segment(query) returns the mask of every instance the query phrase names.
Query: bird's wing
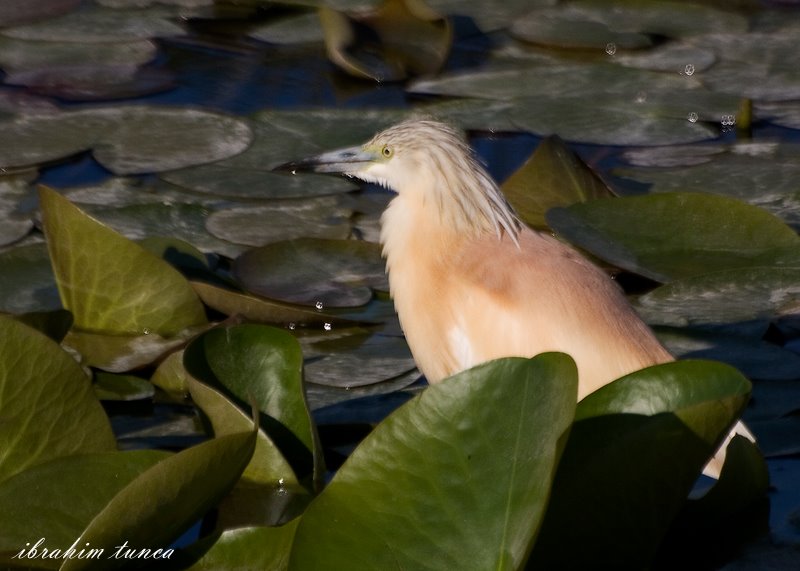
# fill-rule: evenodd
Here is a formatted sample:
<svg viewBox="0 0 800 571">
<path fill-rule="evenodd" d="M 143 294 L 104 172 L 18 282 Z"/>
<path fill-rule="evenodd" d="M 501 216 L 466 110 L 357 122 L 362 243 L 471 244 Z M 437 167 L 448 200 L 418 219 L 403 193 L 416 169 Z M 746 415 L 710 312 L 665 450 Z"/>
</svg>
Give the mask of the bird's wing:
<svg viewBox="0 0 800 571">
<path fill-rule="evenodd" d="M 520 235 L 520 249 L 507 240 L 486 237 L 468 242 L 451 259 L 449 298 L 440 302 L 450 307 L 452 325 L 445 333 L 450 360 L 460 369 L 491 359 L 507 356 L 531 356 L 548 351 L 560 351 L 571 355 L 579 367 L 579 398 L 621 376 L 649 365 L 668 361 L 672 358 L 632 309 L 619 288 L 605 273 L 569 247 L 549 236 L 526 230 Z"/>
</svg>

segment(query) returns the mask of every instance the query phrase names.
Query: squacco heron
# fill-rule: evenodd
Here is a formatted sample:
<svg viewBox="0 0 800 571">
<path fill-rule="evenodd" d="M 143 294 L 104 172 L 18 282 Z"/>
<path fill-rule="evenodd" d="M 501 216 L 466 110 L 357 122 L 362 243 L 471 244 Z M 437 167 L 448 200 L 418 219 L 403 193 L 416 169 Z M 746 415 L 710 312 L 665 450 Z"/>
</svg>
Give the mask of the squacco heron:
<svg viewBox="0 0 800 571">
<path fill-rule="evenodd" d="M 381 217 L 381 239 L 392 295 L 404 334 L 418 367 L 431 383 L 488 360 L 511 356 L 528 357 L 553 350 L 567 353 L 576 361 L 579 377 L 578 400 L 623 375 L 648 366 L 674 360 L 630 306 L 620 288 L 601 270 L 575 250 L 549 234 L 533 230 L 522 223 L 489 174 L 478 161 L 459 131 L 433 120 L 409 120 L 382 131 L 363 146 L 338 150 L 284 165 L 280 169 L 341 174 L 384 186 L 397 193 Z M 721 465 L 723 451 L 706 467 L 706 474 L 717 475 Z M 741 422 L 735 430 L 752 437 Z"/>
</svg>

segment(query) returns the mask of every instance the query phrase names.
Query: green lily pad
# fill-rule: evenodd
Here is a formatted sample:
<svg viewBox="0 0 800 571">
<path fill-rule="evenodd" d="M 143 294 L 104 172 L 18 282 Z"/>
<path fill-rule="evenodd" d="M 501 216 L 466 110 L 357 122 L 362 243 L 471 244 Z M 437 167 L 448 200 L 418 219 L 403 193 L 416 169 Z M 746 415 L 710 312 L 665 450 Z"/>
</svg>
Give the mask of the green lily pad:
<svg viewBox="0 0 800 571">
<path fill-rule="evenodd" d="M 407 117 L 409 111 L 401 109 L 358 110 L 340 109 L 311 109 L 302 111 L 267 110 L 250 117 L 254 140 L 248 150 L 235 157 L 212 164 L 175 171 L 161 175 L 164 180 L 202 193 L 243 198 L 291 198 L 317 196 L 348 192 L 357 188 L 351 181 L 318 175 L 288 176 L 271 172 L 272 169 L 284 163 L 339 147 L 363 143 L 378 131 Z"/>
<path fill-rule="evenodd" d="M 15 212 L 20 202 L 28 195 L 31 173 L 24 173 L 17 176 L 6 176 L 0 177 L 0 247 L 11 244 L 25 237 L 33 228 L 34 224 L 30 215 L 22 215 Z"/>
<path fill-rule="evenodd" d="M 20 3 L 4 3 L 0 9 L 0 26 L 5 27 L 23 24 L 39 20 L 44 20 L 67 13 L 77 8 L 80 4 L 82 0 L 31 0 L 30 2 Z"/>
<path fill-rule="evenodd" d="M 88 6 L 83 9 L 43 21 L 4 29 L 2 34 L 9 37 L 28 40 L 63 42 L 102 43 L 166 37 L 181 36 L 185 34 L 184 28 L 173 21 L 174 15 L 169 9 L 111 9 L 94 6 Z"/>
<path fill-rule="evenodd" d="M 539 539 L 528 565 L 577 569 L 590 567 L 599 560 L 612 568 L 643 568 L 649 566 L 672 520 L 680 511 L 702 468 L 743 410 L 750 392 L 750 383 L 733 368 L 719 363 L 699 361 L 678 361 L 641 370 L 609 384 L 586 397 L 576 408 L 576 419 L 555 478 L 551 499 Z M 583 548 L 565 550 L 564 545 L 579 545 Z"/>
<path fill-rule="evenodd" d="M 233 267 L 234 275 L 246 290 L 266 297 L 323 308 L 356 306 L 365 304 L 371 299 L 373 288 L 387 292 L 388 285 L 379 245 L 368 242 L 353 240 L 330 240 L 306 238 L 277 242 L 249 251 L 235 260 Z"/>
<path fill-rule="evenodd" d="M 255 432 L 248 432 L 221 436 L 170 456 L 137 476 L 114 497 L 92 520 L 80 537 L 79 544 L 89 543 L 95 548 L 102 548 L 113 554 L 124 543 L 133 550 L 145 548 L 164 550 L 231 489 L 240 476 L 253 453 L 255 442 Z M 61 567 L 63 571 L 91 568 L 93 561 L 84 559 L 69 559 Z"/>
<path fill-rule="evenodd" d="M 248 36 L 255 39 L 273 44 L 284 45 L 291 45 L 311 43 L 324 43 L 324 34 L 319 17 L 316 13 L 301 14 L 289 16 L 275 20 L 271 20 L 249 31 Z"/>
<path fill-rule="evenodd" d="M 748 377 L 761 380 L 780 380 L 800 378 L 800 355 L 768 342 L 713 331 L 695 330 L 684 328 L 659 328 L 655 330 L 659 339 L 673 355 L 679 358 L 711 359 L 727 363 L 735 367 Z"/>
<path fill-rule="evenodd" d="M 72 314 L 66 310 L 59 309 L 51 311 L 23 313 L 9 316 L 39 331 L 58 343 L 62 341 L 72 327 L 73 321 Z"/>
<path fill-rule="evenodd" d="M 153 385 L 142 378 L 131 375 L 121 375 L 102 372 L 98 372 L 95 376 L 93 387 L 97 398 L 101 400 L 112 401 L 126 401 L 146 399 L 152 398 L 155 393 L 155 389 Z"/>
<path fill-rule="evenodd" d="M 650 324 L 677 326 L 720 324 L 746 322 L 759 320 L 768 321 L 797 314 L 800 307 L 800 268 L 753 267 L 719 271 L 678 280 L 662 286 L 638 298 L 636 309 Z"/>
<path fill-rule="evenodd" d="M 318 9 L 328 55 L 332 62 L 348 73 L 357 77 L 379 81 L 398 81 L 413 75 L 424 75 L 436 73 L 445 62 L 452 42 L 452 32 L 449 21 L 435 12 L 421 0 L 384 0 L 378 8 L 373 10 L 362 10 L 346 14 L 323 5 Z"/>
<path fill-rule="evenodd" d="M 597 198 L 613 197 L 613 192 L 594 172 L 557 137 L 549 137 L 540 143 L 536 150 L 527 161 L 504 182 L 501 188 L 509 201 L 526 224 L 538 228 L 547 228 L 545 214 L 551 207 L 564 206 Z"/>
<path fill-rule="evenodd" d="M 73 454 L 103 452 L 115 449 L 115 440 L 107 417 L 92 391 L 89 380 L 75 360 L 56 343 L 41 333 L 15 320 L 0 315 L 0 408 L 3 412 L 3 421 L 0 425 L 0 449 L 4 450 L 0 464 L 0 481 L 46 460 Z"/>
<path fill-rule="evenodd" d="M 85 210 L 94 217 L 129 239 L 139 241 L 147 238 L 167 236 L 181 240 L 204 252 L 212 252 L 234 257 L 246 248 L 217 238 L 206 229 L 206 222 L 212 211 L 203 204 L 160 202 L 126 206 L 118 208 L 109 208 L 89 206 Z"/>
<path fill-rule="evenodd" d="M 320 385 L 333 386 L 348 389 L 377 383 L 394 378 L 415 369 L 415 363 L 404 338 L 367 334 L 346 337 L 330 341 L 321 341 L 310 346 L 311 351 L 306 352 L 305 380 Z"/>
<path fill-rule="evenodd" d="M 164 451 L 143 450 L 138 451 L 80 454 L 57 458 L 30 468 L 4 481 L 0 486 L 0 563 L 18 566 L 24 559 L 12 559 L 22 549 L 30 549 L 40 537 L 45 539 L 38 549 L 39 556 L 31 561 L 38 569 L 41 565 L 57 570 L 64 560 L 41 557 L 42 549 L 65 551 L 73 545 L 76 553 L 83 549 L 87 551 L 96 546 L 74 543 L 88 524 L 122 488 L 139 475 L 170 455 Z"/>
<path fill-rule="evenodd" d="M 747 18 L 730 10 L 723 10 L 706 5 L 666 0 L 573 0 L 567 5 L 567 9 L 582 15 L 589 20 L 603 23 L 614 29 L 640 32 L 673 38 L 690 37 L 722 32 L 746 32 L 749 26 Z"/>
<path fill-rule="evenodd" d="M 123 334 L 143 334 L 154 333 L 164 336 L 173 335 L 184 329 L 207 323 L 202 305 L 184 278 L 169 265 L 85 214 L 53 190 L 42 188 L 40 194 L 44 230 L 64 307 L 73 313 L 76 327 L 88 331 Z"/>
<path fill-rule="evenodd" d="M 258 297 L 229 290 L 200 282 L 192 282 L 192 286 L 200 298 L 206 305 L 219 312 L 229 316 L 240 316 L 250 321 L 269 324 L 282 325 L 292 330 L 299 326 L 316 328 L 320 329 L 355 325 L 355 321 L 325 312 L 313 310 L 306 307 Z"/>
<path fill-rule="evenodd" d="M 156 363 L 160 358 L 186 343 L 190 339 L 206 329 L 208 325 L 187 328 L 166 338 L 155 333 L 145 333 L 138 335 L 129 335 L 110 333 L 98 333 L 76 330 L 70 330 L 64 341 L 65 345 L 75 350 L 81 357 L 81 362 L 85 365 L 101 369 L 108 372 L 119 373 L 130 371 Z"/>
<path fill-rule="evenodd" d="M 301 479 L 311 472 L 316 483 L 320 477 L 324 468 L 316 432 L 310 418 L 303 393 L 302 380 L 302 355 L 298 343 L 288 332 L 264 325 L 245 324 L 211 330 L 199 337 L 186 348 L 184 355 L 184 366 L 193 377 L 224 393 L 246 409 L 253 403 L 261 413 L 260 426 L 276 445 Z"/>
<path fill-rule="evenodd" d="M 562 48 L 604 49 L 607 45 L 611 44 L 620 49 L 633 49 L 649 47 L 653 42 L 649 35 L 628 31 L 615 31 L 608 25 L 602 22 L 587 19 L 578 11 L 568 8 L 543 8 L 529 13 L 513 22 L 510 29 L 512 37 L 526 42 Z"/>
<path fill-rule="evenodd" d="M 49 114 L 23 115 L 0 122 L 0 166 L 26 166 L 64 158 L 80 152 L 92 149 L 97 160 L 114 174 L 131 174 L 164 171 L 220 160 L 242 152 L 250 143 L 252 136 L 247 123 L 229 116 L 189 107 L 179 109 L 131 105 L 121 105 Z"/>
<path fill-rule="evenodd" d="M 248 525 L 276 525 L 286 520 L 308 502 L 308 494 L 298 481 L 293 470 L 278 448 L 263 430 L 259 429 L 256 436 L 256 445 L 252 458 L 242 474 L 242 478 L 219 506 L 217 521 L 218 528 L 230 528 Z M 192 398 L 210 420 L 215 436 L 234 433 L 252 428 L 253 422 L 244 412 L 228 400 L 219 392 L 190 377 L 187 382 Z"/>
<path fill-rule="evenodd" d="M 800 150 L 794 145 L 769 143 L 736 145 L 714 153 L 700 164 L 686 168 L 682 165 L 659 165 L 673 168 L 650 169 L 646 168 L 621 168 L 614 171 L 615 175 L 651 185 L 649 191 L 653 193 L 683 191 L 712 193 L 733 197 L 763 208 L 796 227 L 800 227 L 800 193 L 794 181 L 800 176 Z M 703 154 L 703 149 L 695 149 L 698 154 Z M 688 147 L 685 152 L 691 152 L 692 148 Z"/>
<path fill-rule="evenodd" d="M 796 37 L 797 32 L 790 27 L 762 32 L 752 31 L 746 34 L 730 33 L 715 34 L 702 37 L 696 40 L 698 46 L 714 51 L 719 59 L 717 64 L 702 74 L 702 80 L 709 88 L 720 92 L 763 101 L 775 101 L 794 100 L 800 97 L 800 73 L 792 63 L 797 54 Z"/>
<path fill-rule="evenodd" d="M 185 398 L 189 392 L 188 386 L 189 376 L 183 365 L 183 350 L 178 350 L 169 354 L 161 361 L 149 381 L 155 386 L 158 387 L 170 395 L 181 400 Z"/>
<path fill-rule="evenodd" d="M 704 71 L 712 66 L 718 60 L 711 50 L 700 48 L 689 41 L 687 42 L 668 42 L 645 51 L 627 52 L 617 52 L 612 59 L 613 63 L 629 67 L 667 72 L 675 72 L 690 76 Z"/>
<path fill-rule="evenodd" d="M 619 267 L 662 282 L 720 270 L 751 266 L 798 263 L 800 240 L 794 231 L 768 212 L 736 200 L 711 194 L 689 193 L 670 193 L 608 200 L 597 200 L 564 208 L 556 208 L 548 211 L 547 220 L 551 228 L 574 244 Z"/>
<path fill-rule="evenodd" d="M 0 311 L 15 313 L 55 310 L 62 308 L 62 306 L 46 246 L 43 242 L 13 247 L 0 253 L 0 266 L 3 270 L 0 274 Z"/>
<path fill-rule="evenodd" d="M 280 527 L 248 527 L 224 530 L 210 548 L 188 570 L 193 571 L 214 571 L 220 569 L 248 569 L 268 569 L 272 571 L 286 571 L 288 567 L 289 555 L 300 518 L 296 519 Z"/>
<path fill-rule="evenodd" d="M 470 369 L 429 388 L 387 418 L 356 449 L 323 492 L 310 505 L 299 523 L 290 560 L 290 569 L 332 568 L 363 569 L 409 568 L 422 569 L 520 569 L 533 545 L 549 493 L 550 483 L 572 418 L 577 387 L 576 367 L 568 356 L 550 353 L 530 359 L 502 359 Z"/>
<path fill-rule="evenodd" d="M 314 199 L 292 200 L 285 200 L 271 204 L 233 208 L 216 211 L 206 221 L 206 227 L 214 236 L 227 241 L 250 246 L 260 246 L 273 241 L 304 237 L 339 239 L 346 239 L 351 232 L 349 220 L 352 212 L 341 204 L 337 197 L 327 196 Z"/>
</svg>

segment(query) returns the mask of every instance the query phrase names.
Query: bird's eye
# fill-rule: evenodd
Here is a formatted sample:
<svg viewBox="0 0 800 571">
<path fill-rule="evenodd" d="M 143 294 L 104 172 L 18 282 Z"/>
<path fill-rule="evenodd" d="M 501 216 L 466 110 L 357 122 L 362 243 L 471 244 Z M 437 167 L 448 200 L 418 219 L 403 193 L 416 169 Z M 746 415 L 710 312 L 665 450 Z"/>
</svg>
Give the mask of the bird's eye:
<svg viewBox="0 0 800 571">
<path fill-rule="evenodd" d="M 391 157 L 393 153 L 393 149 L 389 146 L 388 145 L 384 145 L 381 151 L 382 155 L 386 158 L 387 158 Z"/>
</svg>

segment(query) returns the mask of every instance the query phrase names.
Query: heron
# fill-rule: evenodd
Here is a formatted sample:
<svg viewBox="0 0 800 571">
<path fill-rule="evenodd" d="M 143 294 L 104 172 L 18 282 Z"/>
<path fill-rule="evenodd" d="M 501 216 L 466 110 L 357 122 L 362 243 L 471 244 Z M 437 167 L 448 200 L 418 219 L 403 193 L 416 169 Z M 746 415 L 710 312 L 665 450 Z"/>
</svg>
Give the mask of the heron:
<svg viewBox="0 0 800 571">
<path fill-rule="evenodd" d="M 578 400 L 618 378 L 643 368 L 675 360 L 629 304 L 622 290 L 609 275 L 568 244 L 548 233 L 525 226 L 473 151 L 461 130 L 434 119 L 409 119 L 383 130 L 362 146 L 339 149 L 282 165 L 281 170 L 339 174 L 384 186 L 396 193 L 381 216 L 380 239 L 392 296 L 399 320 L 415 362 L 430 383 L 437 383 L 451 375 L 492 359 L 515 356 L 528 357 L 555 350 L 570 355 L 578 367 Z M 718 476 L 724 457 L 724 446 L 703 470 L 709 475 Z M 733 430 L 753 439 L 741 422 Z"/>
</svg>

